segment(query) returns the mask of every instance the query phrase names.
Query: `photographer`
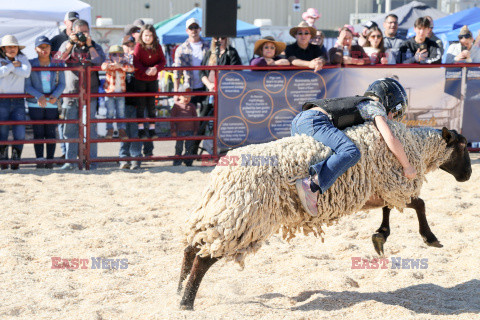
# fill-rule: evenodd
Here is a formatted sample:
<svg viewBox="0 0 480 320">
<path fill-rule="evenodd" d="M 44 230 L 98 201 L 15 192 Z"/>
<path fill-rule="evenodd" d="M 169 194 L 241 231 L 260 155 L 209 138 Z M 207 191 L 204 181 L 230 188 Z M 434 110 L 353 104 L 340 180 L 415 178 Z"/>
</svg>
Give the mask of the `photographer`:
<svg viewBox="0 0 480 320">
<path fill-rule="evenodd" d="M 440 64 L 441 62 L 441 53 L 437 43 L 429 39 L 427 36 L 430 31 L 430 21 L 425 17 L 420 17 L 415 22 L 414 26 L 415 36 L 403 42 L 399 49 L 399 54 L 397 58 L 397 63 L 401 63 Z"/>
<path fill-rule="evenodd" d="M 90 35 L 88 22 L 80 19 L 73 22 L 73 31 L 70 35 L 68 40 L 63 43 L 60 48 L 61 60 L 65 61 L 67 67 L 84 66 L 99 66 L 105 61 L 105 56 L 101 47 L 92 40 Z M 66 120 L 78 119 L 79 115 L 79 107 L 77 98 L 64 98 L 63 105 Z M 78 93 L 80 86 L 78 72 L 66 71 L 65 74 L 66 85 L 64 93 Z M 64 138 L 69 139 L 78 138 L 79 129 L 77 124 L 65 124 L 64 133 Z M 78 143 L 66 143 L 66 159 L 71 160 L 75 160 L 78 155 Z M 91 92 L 95 93 L 98 92 L 99 82 L 98 72 L 91 72 Z M 95 118 L 97 106 L 97 98 L 92 98 L 90 106 L 90 118 Z M 90 151 L 90 155 L 93 159 L 97 157 L 97 144 L 91 144 Z M 91 124 L 91 139 L 96 138 L 96 124 Z M 75 167 L 71 163 L 67 163 L 60 169 L 67 170 L 71 170 Z"/>
</svg>

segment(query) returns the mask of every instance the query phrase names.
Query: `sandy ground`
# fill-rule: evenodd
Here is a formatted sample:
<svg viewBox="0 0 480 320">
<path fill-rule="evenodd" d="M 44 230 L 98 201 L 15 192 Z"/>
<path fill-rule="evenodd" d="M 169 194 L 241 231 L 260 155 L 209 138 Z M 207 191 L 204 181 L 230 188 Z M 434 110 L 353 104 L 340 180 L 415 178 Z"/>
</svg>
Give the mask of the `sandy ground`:
<svg viewBox="0 0 480 320">
<path fill-rule="evenodd" d="M 287 244 L 277 234 L 254 256 L 246 257 L 246 268 L 241 272 L 236 264 L 220 262 L 214 265 L 207 274 L 198 293 L 194 311 L 179 311 L 176 289 L 182 256 L 181 231 L 184 220 L 190 209 L 198 201 L 211 169 L 199 166 L 190 168 L 151 164 L 141 171 L 123 171 L 110 167 L 91 172 L 80 171 L 68 172 L 23 169 L 16 173 L 5 171 L 0 175 L 0 197 L 3 209 L 0 224 L 0 319 L 315 319 L 480 319 L 480 256 L 477 244 L 480 227 L 480 160 L 478 155 L 472 155 L 474 171 L 470 181 L 458 184 L 453 177 L 442 171 L 430 174 L 422 192 L 427 206 L 427 214 L 432 230 L 445 247 L 440 249 L 425 246 L 419 234 L 415 211 L 408 209 L 404 212 L 392 211 L 391 220 L 392 234 L 386 244 L 386 258 L 427 259 L 427 269 L 393 269 L 390 262 L 385 269 L 352 269 L 352 258 L 376 258 L 370 238 L 381 222 L 381 210 L 377 209 L 343 218 L 337 225 L 325 229 L 325 242 L 313 237 L 299 236 Z M 110 259 L 128 259 L 128 269 L 92 269 L 92 257 Z M 52 269 L 52 256 L 67 259 L 88 259 L 87 269 Z"/>
</svg>

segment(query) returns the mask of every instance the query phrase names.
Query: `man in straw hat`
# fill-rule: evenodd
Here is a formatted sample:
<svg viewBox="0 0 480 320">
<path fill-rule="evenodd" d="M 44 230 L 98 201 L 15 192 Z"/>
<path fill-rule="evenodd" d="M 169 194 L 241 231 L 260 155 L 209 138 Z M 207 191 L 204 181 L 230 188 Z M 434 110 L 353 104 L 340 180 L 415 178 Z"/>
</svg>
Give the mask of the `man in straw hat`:
<svg viewBox="0 0 480 320">
<path fill-rule="evenodd" d="M 286 49 L 286 44 L 283 42 L 277 42 L 272 36 L 267 36 L 263 38 L 256 41 L 254 47 L 254 54 L 258 55 L 258 58 L 254 58 L 250 61 L 250 65 L 255 66 L 280 65 L 290 65 L 290 62 L 286 59 L 283 58 L 279 55 Z"/>
<path fill-rule="evenodd" d="M 449 46 L 447 52 L 446 59 L 446 63 L 472 63 L 471 51 L 473 47 L 474 41 L 473 36 L 471 32 L 465 24 L 460 30 L 458 37 L 460 43 L 454 43 Z"/>
<path fill-rule="evenodd" d="M 316 29 L 310 26 L 303 20 L 298 26 L 291 28 L 289 32 L 291 36 L 295 38 L 296 42 L 287 46 L 285 52 L 287 58 L 293 66 L 307 67 L 314 70 L 314 72 L 321 70 L 327 58 L 322 56 L 322 52 L 319 47 L 310 43 L 311 38 L 316 35 Z"/>
</svg>

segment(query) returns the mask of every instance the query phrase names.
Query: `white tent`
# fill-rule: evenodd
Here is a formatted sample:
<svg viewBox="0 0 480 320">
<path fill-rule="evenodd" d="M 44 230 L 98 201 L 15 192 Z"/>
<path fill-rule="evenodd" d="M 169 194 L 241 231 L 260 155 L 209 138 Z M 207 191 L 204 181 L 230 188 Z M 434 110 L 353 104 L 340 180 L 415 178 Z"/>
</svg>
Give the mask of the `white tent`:
<svg viewBox="0 0 480 320">
<path fill-rule="evenodd" d="M 51 38 L 59 33 L 59 26 L 62 26 L 66 11 L 75 11 L 79 13 L 80 18 L 90 22 L 91 18 L 91 9 L 90 5 L 78 0 L 50 0 L 46 1 L 38 0 L 0 0 L 0 38 L 7 34 L 12 34 L 17 38 L 20 44 L 27 46 L 22 51 L 30 58 L 36 57 L 34 46 L 35 39 L 40 35 L 44 35 Z"/>
</svg>

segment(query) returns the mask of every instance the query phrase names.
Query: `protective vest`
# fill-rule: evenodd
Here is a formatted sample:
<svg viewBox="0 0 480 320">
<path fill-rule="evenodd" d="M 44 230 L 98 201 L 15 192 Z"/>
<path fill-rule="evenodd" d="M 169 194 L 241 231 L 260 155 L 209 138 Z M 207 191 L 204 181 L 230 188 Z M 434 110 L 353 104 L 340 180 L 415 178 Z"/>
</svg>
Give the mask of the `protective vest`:
<svg viewBox="0 0 480 320">
<path fill-rule="evenodd" d="M 372 101 L 372 98 L 361 96 L 355 96 L 353 97 L 348 97 L 316 100 L 304 103 L 302 109 L 303 111 L 308 110 L 316 106 L 321 108 L 327 112 L 334 126 L 340 129 L 344 129 L 351 126 L 361 124 L 365 122 L 356 106 L 363 101 Z"/>
</svg>

